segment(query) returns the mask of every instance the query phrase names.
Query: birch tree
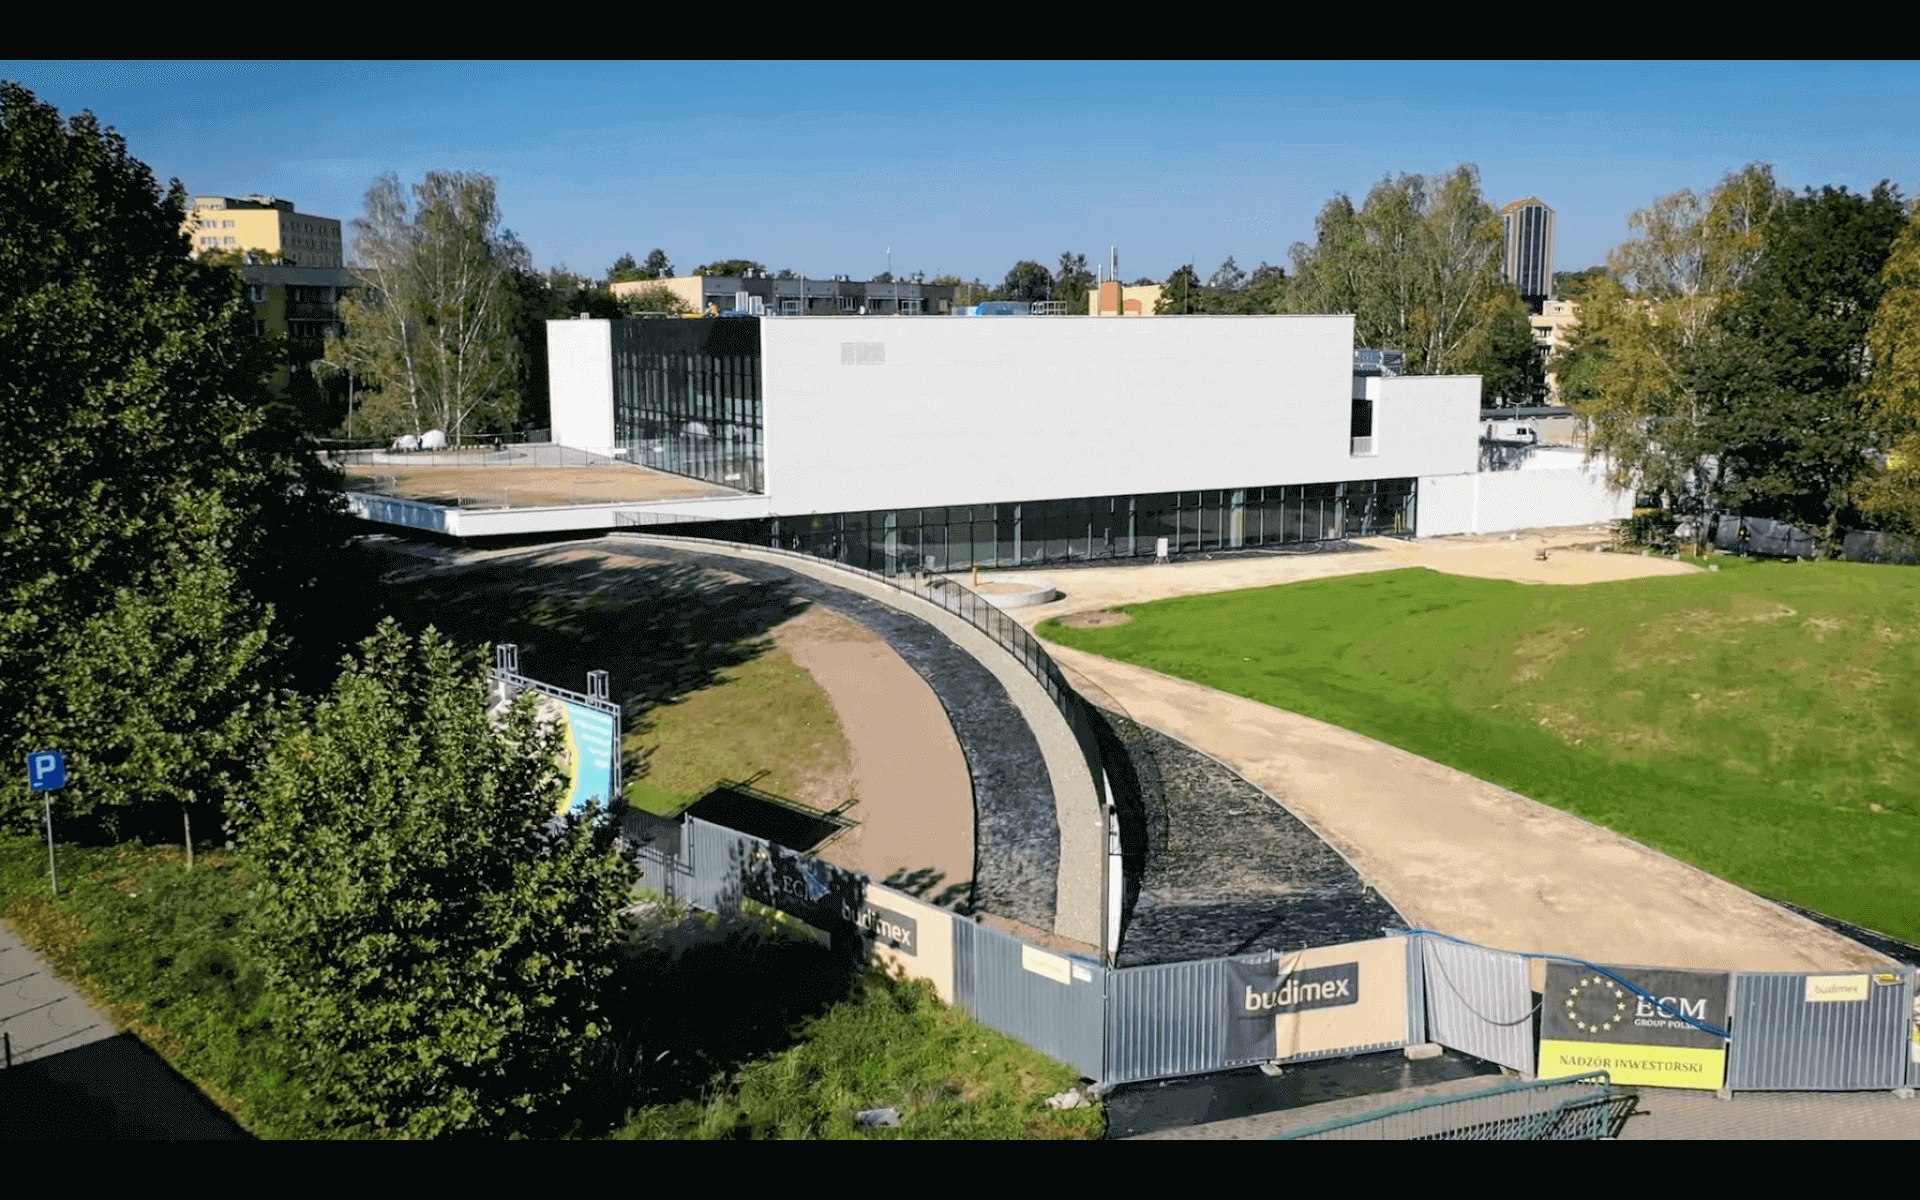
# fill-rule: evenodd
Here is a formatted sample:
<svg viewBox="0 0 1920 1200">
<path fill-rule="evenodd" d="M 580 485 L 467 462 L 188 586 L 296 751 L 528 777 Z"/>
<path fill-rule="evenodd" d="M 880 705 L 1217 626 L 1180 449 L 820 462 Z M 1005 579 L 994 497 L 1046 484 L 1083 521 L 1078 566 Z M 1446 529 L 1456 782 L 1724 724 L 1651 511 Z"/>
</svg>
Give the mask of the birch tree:
<svg viewBox="0 0 1920 1200">
<path fill-rule="evenodd" d="M 1482 196 L 1477 168 L 1465 163 L 1450 172 L 1429 177 L 1404 174 L 1377 183 L 1359 211 L 1345 195 L 1331 199 L 1317 219 L 1317 242 L 1292 247 L 1295 276 L 1285 307 L 1293 312 L 1345 312 L 1354 314 L 1358 344 L 1403 349 L 1410 374 L 1485 373 L 1495 349 L 1514 341 L 1496 336 L 1516 319 L 1500 277 L 1501 234 L 1496 214 Z"/>
<path fill-rule="evenodd" d="M 1632 214 L 1627 223 L 1635 235 L 1607 256 L 1613 280 L 1598 278 L 1580 309 L 1580 322 L 1570 346 L 1554 363 L 1566 401 L 1590 423 L 1589 457 L 1604 458 L 1614 487 L 1659 497 L 1679 512 L 1703 518 L 1718 506 L 1726 481 L 1726 464 L 1711 430 L 1711 404 L 1700 384 L 1702 368 L 1713 355 L 1715 307 L 1733 301 L 1760 258 L 1769 224 L 1791 195 L 1775 183 L 1770 166 L 1755 164 L 1728 176 L 1705 197 L 1688 188 L 1668 194 Z"/>
<path fill-rule="evenodd" d="M 386 174 L 367 193 L 364 215 L 354 222 L 354 254 L 363 285 L 340 308 L 345 337 L 329 338 L 325 360 L 333 369 L 350 371 L 373 384 L 362 411 L 369 429 L 390 433 L 444 429 L 454 441 L 475 426 L 507 424 L 518 414 L 518 343 L 515 336 L 513 272 L 530 270 L 530 257 L 513 233 L 502 228 L 495 180 L 482 174 L 429 172 L 407 201 L 395 176 Z"/>
</svg>

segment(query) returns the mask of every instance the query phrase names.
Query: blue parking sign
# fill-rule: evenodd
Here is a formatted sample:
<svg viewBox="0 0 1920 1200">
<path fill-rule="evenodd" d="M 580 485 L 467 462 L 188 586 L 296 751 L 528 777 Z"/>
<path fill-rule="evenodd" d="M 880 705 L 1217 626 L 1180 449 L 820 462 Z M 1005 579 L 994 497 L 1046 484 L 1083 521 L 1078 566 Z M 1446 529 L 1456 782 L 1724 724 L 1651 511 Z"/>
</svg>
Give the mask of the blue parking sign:
<svg viewBox="0 0 1920 1200">
<path fill-rule="evenodd" d="M 38 751 L 26 756 L 31 790 L 42 791 L 62 788 L 65 783 L 64 755 L 57 751 Z"/>
</svg>

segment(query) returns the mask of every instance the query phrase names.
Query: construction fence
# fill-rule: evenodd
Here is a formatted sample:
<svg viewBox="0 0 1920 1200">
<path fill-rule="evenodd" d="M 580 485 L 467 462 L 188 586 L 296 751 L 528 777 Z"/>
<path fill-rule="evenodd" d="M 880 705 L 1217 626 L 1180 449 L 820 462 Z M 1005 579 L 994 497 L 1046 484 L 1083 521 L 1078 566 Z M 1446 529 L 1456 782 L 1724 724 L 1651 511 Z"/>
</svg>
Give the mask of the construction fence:
<svg viewBox="0 0 1920 1200">
<path fill-rule="evenodd" d="M 1104 1085 L 1195 1075 L 1260 1064 L 1292 1063 L 1434 1043 L 1546 1080 L 1606 1074 L 1613 1084 L 1741 1091 L 1909 1090 L 1920 1083 L 1920 1002 L 1914 967 L 1834 974 L 1762 973 L 1596 964 L 1569 957 L 1515 953 L 1474 945 L 1432 930 L 1384 930 L 1381 938 L 1342 945 L 1124 968 L 1053 950 L 822 861 L 693 817 L 672 820 L 630 812 L 623 834 L 650 887 L 702 909 L 725 911 L 744 897 L 780 910 L 908 976 L 928 980 L 943 1000 Z M 1534 991 L 1529 960 L 1543 960 L 1541 991 Z M 1543 1112 L 1529 1098 L 1517 1117 L 1531 1119 Z"/>
</svg>

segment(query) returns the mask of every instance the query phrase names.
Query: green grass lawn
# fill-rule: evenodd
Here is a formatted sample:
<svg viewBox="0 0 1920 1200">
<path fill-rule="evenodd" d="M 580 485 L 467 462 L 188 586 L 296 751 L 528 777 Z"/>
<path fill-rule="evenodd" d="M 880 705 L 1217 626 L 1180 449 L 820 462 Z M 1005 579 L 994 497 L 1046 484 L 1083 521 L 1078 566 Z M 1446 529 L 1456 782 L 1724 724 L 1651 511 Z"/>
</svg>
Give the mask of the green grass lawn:
<svg viewBox="0 0 1920 1200">
<path fill-rule="evenodd" d="M 628 803 L 665 816 L 677 814 L 721 780 L 745 780 L 765 772 L 757 787 L 830 810 L 847 797 L 821 794 L 820 789 L 850 773 L 851 754 L 829 696 L 785 651 L 776 648 L 726 671 L 722 682 L 651 711 L 646 729 L 628 734 L 623 741 L 623 761 L 644 765 L 644 774 L 624 789 Z"/>
<path fill-rule="evenodd" d="M 1844 563 L 1765 563 L 1718 557 L 1719 572 L 1577 586 L 1531 586 L 1413 569 L 1162 601 L 1125 608 L 1133 622 L 1104 629 L 1073 629 L 1045 621 L 1041 636 L 1352 729 L 1594 821 L 1758 892 L 1910 941 L 1920 941 L 1920 624 L 1920 570 Z"/>
<path fill-rule="evenodd" d="M 939 1003 L 925 986 L 869 972 L 850 986 L 831 952 L 764 914 L 731 921 L 682 911 L 646 923 L 606 998 L 614 1038 L 628 1050 L 620 1062 L 581 1080 L 578 1136 L 628 1139 L 725 1137 L 1098 1138 L 1105 1134 L 1102 1108 L 1049 1111 L 1043 1099 L 1077 1084 L 1077 1073 Z M 45 842 L 34 837 L 0 833 L 0 916 L 82 995 L 144 1041 L 257 1137 L 323 1138 L 315 1109 L 281 1065 L 270 997 L 240 935 L 250 912 L 245 858 L 236 854 L 202 853 L 188 871 L 181 848 L 134 844 L 59 848 L 62 896 L 49 896 Z M 881 1106 L 901 1109 L 902 1126 L 867 1131 L 854 1125 L 853 1113 Z"/>
</svg>

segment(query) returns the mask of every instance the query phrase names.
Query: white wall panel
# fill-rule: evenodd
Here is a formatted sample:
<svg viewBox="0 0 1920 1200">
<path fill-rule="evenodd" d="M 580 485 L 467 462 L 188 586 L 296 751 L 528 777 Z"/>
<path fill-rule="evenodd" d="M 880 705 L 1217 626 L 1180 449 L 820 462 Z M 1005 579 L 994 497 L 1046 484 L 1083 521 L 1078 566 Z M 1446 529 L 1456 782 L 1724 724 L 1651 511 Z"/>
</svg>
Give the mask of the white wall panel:
<svg viewBox="0 0 1920 1200">
<path fill-rule="evenodd" d="M 1421 376 L 1366 379 L 1367 389 L 1374 400 L 1374 457 L 1354 459 L 1344 479 L 1413 477 L 1471 472 L 1477 470 L 1479 454 L 1481 378 L 1477 376 Z"/>
<path fill-rule="evenodd" d="M 1474 532 L 1476 515 L 1478 476 L 1475 472 L 1434 477 L 1419 477 L 1416 510 L 1416 536 L 1427 537 Z"/>
<path fill-rule="evenodd" d="M 564 446 L 602 451 L 613 446 L 613 385 L 611 365 L 611 323 L 603 320 L 546 321 L 549 353 L 550 418 L 553 441 Z"/>
<path fill-rule="evenodd" d="M 1600 523 L 1632 516 L 1633 496 L 1629 493 L 1610 496 L 1597 463 L 1593 469 L 1482 472 L 1479 477 L 1478 532 L 1487 533 L 1529 528 L 1544 528 Z"/>
<path fill-rule="evenodd" d="M 1350 448 L 1352 318 L 1347 316 L 1167 317 L 1128 321 L 1004 317 L 969 320 L 814 317 L 764 321 L 766 486 L 776 512 L 797 513 L 1040 499 L 1384 477 L 1395 472 L 1357 469 Z M 1464 433 L 1470 441 L 1478 428 L 1469 412 Z M 1421 395 L 1407 400 L 1410 411 L 1430 402 Z"/>
</svg>

